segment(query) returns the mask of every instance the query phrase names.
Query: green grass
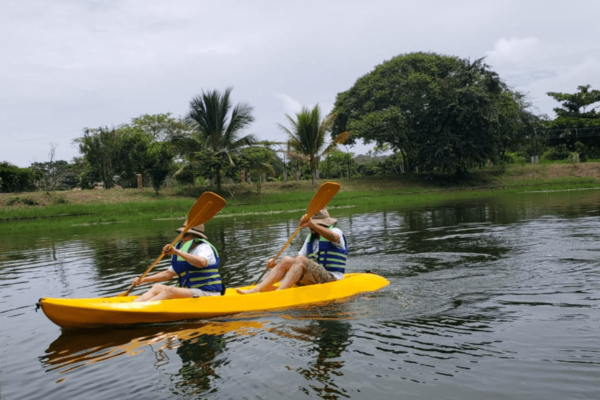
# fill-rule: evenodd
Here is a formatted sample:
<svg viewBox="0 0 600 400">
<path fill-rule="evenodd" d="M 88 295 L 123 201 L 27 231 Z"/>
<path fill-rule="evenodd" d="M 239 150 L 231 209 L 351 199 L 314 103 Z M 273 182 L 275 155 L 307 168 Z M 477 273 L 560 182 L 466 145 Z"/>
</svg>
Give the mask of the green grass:
<svg viewBox="0 0 600 400">
<path fill-rule="evenodd" d="M 566 165 L 527 165 L 513 166 L 505 169 L 495 168 L 474 171 L 471 180 L 455 183 L 449 181 L 447 177 L 426 176 L 417 174 L 334 180 L 341 184 L 341 189 L 330 203 L 330 207 L 339 208 L 365 209 L 376 207 L 410 207 L 466 199 L 493 196 L 499 193 L 509 195 L 513 193 L 554 191 L 595 188 L 600 186 L 600 164 L 585 163 Z M 74 226 L 128 222 L 149 221 L 155 219 L 184 219 L 194 202 L 206 188 L 193 188 L 165 189 L 158 198 L 151 190 L 138 191 L 133 189 L 123 190 L 59 192 L 48 195 L 40 192 L 0 195 L 0 226 L 2 233 L 10 233 L 18 230 L 53 229 L 68 229 Z M 257 193 L 255 185 L 237 185 L 223 194 L 228 204 L 216 218 L 267 216 L 283 213 L 300 213 L 306 209 L 316 190 L 309 181 L 267 183 L 263 185 L 261 193 Z"/>
<path fill-rule="evenodd" d="M 194 202 L 194 198 L 176 198 L 164 197 L 151 202 L 112 203 L 104 204 L 70 204 L 22 207 L 14 210 L 4 208 L 0 214 L 3 233 L 9 233 L 17 230 L 62 229 L 90 224 L 101 224 L 144 221 L 155 219 L 184 219 Z M 493 196 L 500 193 L 504 195 L 532 191 L 556 191 L 600 187 L 597 181 L 585 178 L 560 178 L 543 181 L 539 179 L 523 180 L 520 185 L 506 186 L 490 186 L 463 188 L 441 189 L 416 188 L 388 189 L 377 191 L 340 191 L 329 204 L 332 209 L 339 208 L 394 207 L 409 207 L 438 204 L 443 202 Z M 283 213 L 300 213 L 305 211 L 315 192 L 289 192 L 269 194 L 229 202 L 216 218 L 267 216 Z"/>
<path fill-rule="evenodd" d="M 186 213 L 189 208 L 191 200 L 187 199 L 165 199 L 155 202 L 147 202 L 143 203 L 133 202 L 129 203 L 85 204 L 68 204 L 50 205 L 42 207 L 37 206 L 23 207 L 15 209 L 4 209 L 0 210 L 0 219 L 25 219 L 64 216 L 70 215 L 75 216 L 85 214 L 96 216 L 124 215 L 128 214 L 132 216 L 148 214 L 173 215 L 175 213 Z"/>
</svg>

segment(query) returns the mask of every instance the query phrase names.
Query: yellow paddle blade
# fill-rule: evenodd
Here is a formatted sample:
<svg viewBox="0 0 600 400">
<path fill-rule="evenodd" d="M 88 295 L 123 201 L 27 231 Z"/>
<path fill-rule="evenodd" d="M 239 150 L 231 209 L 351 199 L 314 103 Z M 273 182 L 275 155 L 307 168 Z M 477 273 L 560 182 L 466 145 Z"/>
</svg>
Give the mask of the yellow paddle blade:
<svg viewBox="0 0 600 400">
<path fill-rule="evenodd" d="M 182 231 L 170 245 L 172 247 L 180 240 L 187 231 L 193 227 L 210 221 L 226 204 L 226 202 L 223 198 L 212 192 L 204 192 L 197 200 L 188 214 L 186 225 Z M 144 273 L 139 279 L 143 279 L 158 263 L 163 257 L 165 253 L 162 253 Z M 116 296 L 118 297 L 127 296 L 134 287 L 132 283 L 128 290 Z"/>
<path fill-rule="evenodd" d="M 307 218 L 309 218 L 316 213 L 326 206 L 339 190 L 341 184 L 333 182 L 324 182 L 319 188 L 317 192 L 309 204 L 307 211 Z"/>
<path fill-rule="evenodd" d="M 204 192 L 196 202 L 188 214 L 187 222 L 185 228 L 187 232 L 191 227 L 206 223 L 216 215 L 226 204 L 225 199 L 212 192 Z"/>
<path fill-rule="evenodd" d="M 313 197 L 308 206 L 307 210 L 306 219 L 310 218 L 328 204 L 329 202 L 340 189 L 340 184 L 333 182 L 324 182 L 319 188 L 317 192 Z M 301 229 L 299 225 L 296 230 L 273 259 L 275 263 L 280 256 Z M 265 270 L 254 283 L 255 286 L 269 269 L 269 264 Z"/>
</svg>

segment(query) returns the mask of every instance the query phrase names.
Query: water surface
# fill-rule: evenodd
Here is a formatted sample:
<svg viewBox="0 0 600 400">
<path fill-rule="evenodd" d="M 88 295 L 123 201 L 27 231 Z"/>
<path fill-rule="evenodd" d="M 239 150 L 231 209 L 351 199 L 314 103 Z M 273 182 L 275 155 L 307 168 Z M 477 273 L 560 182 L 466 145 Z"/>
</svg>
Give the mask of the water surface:
<svg viewBox="0 0 600 400">
<path fill-rule="evenodd" d="M 348 271 L 370 270 L 387 278 L 391 284 L 379 291 L 328 304 L 212 319 L 120 329 L 62 331 L 33 306 L 39 297 L 85 297 L 110 296 L 120 293 L 158 257 L 161 247 L 172 240 L 181 221 L 149 221 L 145 224 L 75 227 L 66 234 L 47 233 L 0 235 L 0 398 L 5 399 L 125 399 L 222 398 L 427 399 L 600 399 L 600 309 L 600 211 L 600 191 L 502 196 L 405 209 L 399 196 L 397 207 L 331 210 L 351 244 Z M 275 255 L 295 230 L 300 215 L 293 213 L 267 217 L 215 218 L 206 227 L 210 238 L 221 254 L 224 280 L 232 287 L 252 283 L 263 271 L 266 259 Z M 299 234 L 284 254 L 293 254 L 303 239 Z M 160 262 L 155 271 L 166 268 L 167 262 Z"/>
</svg>

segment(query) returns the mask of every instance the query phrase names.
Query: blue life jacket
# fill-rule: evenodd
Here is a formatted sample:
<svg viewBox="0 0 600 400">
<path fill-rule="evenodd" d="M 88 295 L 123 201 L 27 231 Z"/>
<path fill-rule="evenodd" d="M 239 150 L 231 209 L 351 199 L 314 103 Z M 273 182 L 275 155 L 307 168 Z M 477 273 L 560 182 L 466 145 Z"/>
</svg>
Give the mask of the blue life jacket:
<svg viewBox="0 0 600 400">
<path fill-rule="evenodd" d="M 345 248 L 341 249 L 323 237 L 317 234 L 313 235 L 312 234 L 307 237 L 308 258 L 316 262 L 330 272 L 338 272 L 345 273 L 345 269 L 347 256 L 349 250 L 346 237 L 342 234 L 344 240 Z M 313 244 L 317 241 L 313 240 L 314 236 L 319 236 L 318 248 L 313 248 Z M 327 229 L 331 229 L 336 225 L 332 225 Z"/>
<path fill-rule="evenodd" d="M 195 288 L 205 291 L 218 292 L 222 292 L 223 287 L 218 268 L 220 261 L 217 251 L 213 245 L 206 240 L 197 238 L 186 242 L 182 244 L 182 242 L 177 243 L 175 247 L 183 252 L 189 253 L 193 243 L 199 244 L 203 242 L 210 245 L 214 253 L 216 259 L 216 263 L 207 266 L 203 268 L 199 268 L 189 263 L 181 257 L 173 255 L 171 263 L 174 270 L 179 277 L 178 287 Z"/>
</svg>

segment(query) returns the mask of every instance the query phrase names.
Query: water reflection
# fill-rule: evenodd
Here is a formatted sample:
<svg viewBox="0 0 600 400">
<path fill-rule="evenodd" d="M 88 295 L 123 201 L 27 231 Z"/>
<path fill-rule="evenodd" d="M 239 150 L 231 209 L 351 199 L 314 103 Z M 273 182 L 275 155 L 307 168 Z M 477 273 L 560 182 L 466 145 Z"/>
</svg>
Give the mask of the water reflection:
<svg viewBox="0 0 600 400">
<path fill-rule="evenodd" d="M 351 324 L 346 321 L 333 319 L 307 320 L 298 325 L 288 324 L 269 326 L 269 321 L 245 321 L 209 322 L 145 326 L 132 329 L 86 330 L 66 330 L 45 350 L 45 355 L 39 358 L 46 371 L 58 374 L 62 377 L 56 381 L 61 383 L 77 370 L 106 363 L 113 366 L 116 359 L 123 356 L 153 358 L 155 368 L 160 371 L 173 364 L 172 354 L 178 354 L 182 364 L 175 373 L 171 372 L 174 385 L 171 392 L 181 398 L 193 397 L 217 392 L 220 387 L 212 385 L 212 381 L 219 378 L 219 369 L 230 362 L 232 355 L 228 353 L 228 343 L 234 341 L 239 342 L 242 336 L 250 337 L 267 332 L 282 340 L 290 340 L 303 343 L 294 346 L 305 349 L 302 356 L 311 360 L 304 366 L 294 370 L 307 381 L 305 392 L 309 395 L 327 399 L 345 398 L 343 386 L 335 381 L 342 376 L 345 363 L 342 356 L 351 342 Z M 296 311 L 310 318 L 312 312 L 318 311 L 320 306 Z M 324 311 L 334 317 L 330 310 Z M 338 305 L 337 310 L 344 309 Z"/>
<path fill-rule="evenodd" d="M 70 233 L 18 234 L 0 238 L 0 328 L 3 334 L 2 360 L 12 368 L 2 370 L 2 398 L 245 398 L 463 398 L 542 398 L 547 399 L 598 398 L 597 380 L 600 361 L 596 335 L 600 328 L 600 261 L 600 191 L 575 195 L 516 195 L 447 203 L 433 207 L 356 209 L 335 209 L 335 214 L 352 247 L 347 266 L 351 272 L 369 269 L 386 277 L 392 283 L 382 290 L 339 302 L 207 321 L 85 332 L 62 332 L 32 307 L 39 297 L 89 297 L 123 293 L 133 277 L 145 271 L 182 221 L 149 223 L 142 226 L 82 227 Z M 277 253 L 298 225 L 296 214 L 270 218 L 215 218 L 206 229 L 223 259 L 223 276 L 230 287 L 250 283 L 265 269 L 265 260 Z M 293 254 L 301 245 L 294 241 L 284 254 Z"/>
<path fill-rule="evenodd" d="M 342 355 L 351 342 L 350 338 L 351 324 L 347 322 L 334 320 L 317 320 L 303 327 L 291 328 L 299 335 L 298 339 L 312 342 L 309 354 L 313 356 L 311 361 L 307 362 L 306 366 L 296 369 L 307 381 L 305 388 L 306 394 L 310 396 L 315 394 L 319 397 L 325 399 L 337 399 L 341 397 L 346 397 L 343 383 L 336 382 L 336 378 L 342 376 L 345 362 Z M 312 389 L 316 393 L 309 393 L 308 388 Z"/>
<path fill-rule="evenodd" d="M 47 371 L 55 371 L 60 374 L 66 374 L 76 369 L 110 360 L 124 355 L 135 356 L 149 350 L 153 353 L 158 364 L 164 357 L 164 352 L 168 350 L 176 350 L 186 365 L 193 360 L 200 360 L 203 365 L 212 360 L 216 354 L 223 350 L 223 336 L 227 334 L 235 336 L 253 335 L 265 326 L 265 322 L 245 321 L 216 322 L 218 321 L 182 324 L 154 325 L 145 327 L 95 330 L 68 330 L 63 332 L 48 348 L 40 360 L 43 366 L 47 367 Z M 191 357 L 198 348 L 201 352 Z M 184 371 L 191 370 L 188 364 Z"/>
</svg>

